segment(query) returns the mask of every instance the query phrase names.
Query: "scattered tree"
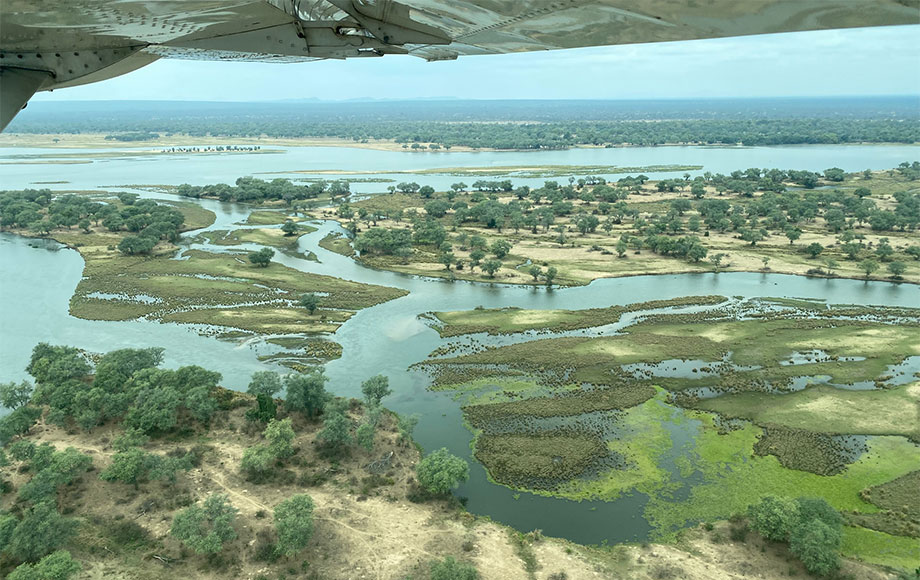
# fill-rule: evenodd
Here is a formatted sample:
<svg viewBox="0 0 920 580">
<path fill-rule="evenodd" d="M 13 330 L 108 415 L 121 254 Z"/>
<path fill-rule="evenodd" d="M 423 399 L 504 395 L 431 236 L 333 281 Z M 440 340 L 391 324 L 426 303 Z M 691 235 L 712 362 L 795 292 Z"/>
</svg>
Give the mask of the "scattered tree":
<svg viewBox="0 0 920 580">
<path fill-rule="evenodd" d="M 237 511 L 231 504 L 227 496 L 220 494 L 212 494 L 200 505 L 191 506 L 179 512 L 174 519 L 169 533 L 198 554 L 215 554 L 221 551 L 225 543 L 236 538 L 237 534 L 233 526 Z"/>
<path fill-rule="evenodd" d="M 249 254 L 248 258 L 250 262 L 258 267 L 268 267 L 275 253 L 271 248 L 261 248 L 259 251 Z"/>
<path fill-rule="evenodd" d="M 297 494 L 279 503 L 274 510 L 274 519 L 275 527 L 278 537 L 278 550 L 286 556 L 291 556 L 303 550 L 308 544 L 313 532 L 313 516 L 314 504 L 312 498 L 306 494 Z"/>
<path fill-rule="evenodd" d="M 422 459 L 416 467 L 416 474 L 420 485 L 430 492 L 438 494 L 445 494 L 467 479 L 469 475 L 469 466 L 465 459 L 450 454 L 446 448 L 441 448 Z"/>
</svg>

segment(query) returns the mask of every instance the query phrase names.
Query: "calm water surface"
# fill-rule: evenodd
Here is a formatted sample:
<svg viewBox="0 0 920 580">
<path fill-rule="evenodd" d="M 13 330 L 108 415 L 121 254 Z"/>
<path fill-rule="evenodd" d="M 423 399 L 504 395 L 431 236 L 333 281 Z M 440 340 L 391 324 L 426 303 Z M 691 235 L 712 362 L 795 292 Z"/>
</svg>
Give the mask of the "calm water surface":
<svg viewBox="0 0 920 580">
<path fill-rule="evenodd" d="M 718 294 L 727 296 L 820 298 L 834 303 L 910 306 L 920 305 L 920 287 L 915 285 L 820 279 L 753 273 L 692 274 L 603 279 L 582 287 L 554 290 L 426 279 L 364 268 L 351 259 L 320 248 L 316 243 L 329 231 L 341 231 L 335 222 L 322 222 L 318 231 L 301 238 L 301 251 L 311 250 L 319 257 L 320 263 L 278 253 L 276 260 L 300 270 L 407 289 L 410 295 L 358 312 L 331 337 L 343 346 L 343 357 L 326 365 L 330 390 L 340 395 L 359 396 L 361 381 L 375 374 L 387 374 L 395 392 L 385 403 L 399 413 L 421 414 L 415 437 L 428 450 L 444 447 L 470 459 L 470 434 L 462 425 L 459 404 L 446 394 L 427 392 L 428 380 L 424 373 L 406 371 L 443 343 L 435 332 L 417 319 L 420 312 L 514 306 L 526 308 L 590 308 L 691 295 Z M 617 164 L 702 163 L 709 170 L 723 172 L 751 166 L 820 169 L 836 165 L 848 170 L 888 168 L 917 155 L 919 147 L 755 148 L 747 149 L 670 148 L 595 150 L 537 153 L 407 154 L 333 148 L 304 148 L 289 154 L 112 160 L 83 165 L 0 165 L 0 184 L 9 188 L 28 186 L 31 181 L 67 180 L 72 183 L 57 188 L 93 188 L 110 184 L 230 181 L 248 170 L 297 169 L 310 162 L 312 168 L 356 167 L 390 167 L 445 166 L 528 163 L 613 163 Z M 99 353 L 118 348 L 165 347 L 165 366 L 196 364 L 222 372 L 226 387 L 244 389 L 252 373 L 273 366 L 257 361 L 258 344 L 227 342 L 200 335 L 187 326 L 143 321 L 105 322 L 76 319 L 68 314 L 68 302 L 82 274 L 83 260 L 77 252 L 53 243 L 0 233 L 0 381 L 23 380 L 31 348 L 40 341 L 72 345 Z M 469 498 L 468 509 L 525 531 L 540 527 L 547 534 L 589 543 L 643 540 L 650 528 L 641 517 L 647 498 L 636 493 L 612 502 L 575 502 L 520 493 L 489 483 L 481 465 L 471 460 L 471 478 L 457 493 Z M 224 229 L 246 218 L 249 208 L 201 199 L 201 205 L 217 213 L 217 222 L 208 229 Z M 669 426 L 675 444 L 692 439 L 695 427 L 689 420 L 684 426 Z M 332 158 L 310 159 L 310 154 L 332 154 Z M 0 158 L 12 151 L 0 150 Z"/>
</svg>

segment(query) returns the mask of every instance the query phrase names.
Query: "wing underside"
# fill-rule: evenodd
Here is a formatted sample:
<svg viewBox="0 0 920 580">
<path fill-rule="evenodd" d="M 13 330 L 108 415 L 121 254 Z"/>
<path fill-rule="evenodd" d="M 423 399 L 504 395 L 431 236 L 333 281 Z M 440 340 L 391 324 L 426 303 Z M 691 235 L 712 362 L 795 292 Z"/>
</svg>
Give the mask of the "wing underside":
<svg viewBox="0 0 920 580">
<path fill-rule="evenodd" d="M 0 5 L 0 91 L 3 97 L 0 127 L 4 127 L 21 104 L 16 102 L 23 94 L 93 82 L 128 72 L 159 58 L 287 62 L 407 54 L 434 61 L 466 56 L 593 46 L 672 41 L 809 30 L 920 23 L 920 0 L 497 0 L 212 0 L 4 0 Z"/>
</svg>

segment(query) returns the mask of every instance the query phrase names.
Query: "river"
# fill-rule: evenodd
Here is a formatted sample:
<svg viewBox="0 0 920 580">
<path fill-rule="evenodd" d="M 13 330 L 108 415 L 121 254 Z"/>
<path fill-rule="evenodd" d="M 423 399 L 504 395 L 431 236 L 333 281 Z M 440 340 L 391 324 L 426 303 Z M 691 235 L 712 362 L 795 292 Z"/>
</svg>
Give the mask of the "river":
<svg viewBox="0 0 920 580">
<path fill-rule="evenodd" d="M 472 460 L 469 445 L 472 436 L 462 425 L 459 404 L 446 394 L 429 392 L 427 375 L 407 369 L 444 343 L 436 332 L 418 320 L 418 315 L 428 311 L 515 306 L 525 308 L 590 308 L 692 295 L 761 296 L 820 298 L 832 303 L 910 306 L 920 305 L 920 288 L 914 285 L 753 273 L 691 274 L 602 279 L 585 286 L 549 291 L 539 288 L 421 278 L 365 268 L 351 259 L 319 248 L 318 242 L 327 232 L 340 230 L 335 222 L 320 222 L 318 230 L 301 238 L 300 251 L 313 250 L 320 262 L 277 253 L 277 261 L 300 270 L 407 289 L 407 296 L 358 312 L 331 337 L 343 346 L 343 357 L 326 365 L 330 390 L 339 395 L 358 396 L 361 381 L 376 374 L 387 375 L 395 392 L 384 403 L 396 412 L 421 415 L 414 437 L 428 450 L 444 447 L 471 460 L 471 479 L 456 492 L 468 498 L 467 508 L 525 531 L 540 528 L 547 534 L 586 543 L 644 541 L 650 529 L 642 516 L 647 498 L 637 492 L 613 502 L 575 502 L 516 492 L 489 482 L 482 466 Z M 225 386 L 244 389 L 253 371 L 274 367 L 257 360 L 260 344 L 228 342 L 204 336 L 185 326 L 142 321 L 108 322 L 75 319 L 68 314 L 68 301 L 81 277 L 83 261 L 78 253 L 53 242 L 0 234 L 0 381 L 23 379 L 31 347 L 42 340 L 102 352 L 118 348 L 164 346 L 166 367 L 195 364 L 222 372 Z M 201 169 L 208 176 L 188 179 L 200 159 L 110 160 L 81 165 L 32 165 L 0 166 L 4 188 L 25 187 L 32 181 L 68 180 L 71 184 L 54 187 L 94 188 L 115 183 L 165 183 L 231 181 L 236 176 L 289 157 L 282 155 L 213 156 L 204 161 L 222 166 Z M 739 156 L 732 165 L 716 172 L 759 165 L 818 169 L 837 165 L 849 170 L 890 167 L 917 155 L 919 147 L 868 147 L 879 156 L 842 162 L 839 147 L 783 148 L 800 150 L 798 164 L 755 163 L 748 152 L 768 149 L 652 148 L 648 152 L 672 152 L 668 163 L 696 163 L 675 153 L 706 152 Z M 247 217 L 248 207 L 199 199 L 200 204 L 218 215 L 210 229 L 223 229 Z M 621 149 L 553 152 L 552 164 L 589 162 L 572 156 L 637 151 Z M 439 153 L 437 166 L 457 166 L 461 157 L 486 154 Z M 429 156 L 398 153 L 406 164 Z M 135 166 L 147 163 L 160 169 L 134 174 Z M 356 158 L 385 152 L 354 150 Z M 673 431 L 676 442 L 690 433 Z M 186 241 L 199 232 L 188 232 Z"/>
</svg>

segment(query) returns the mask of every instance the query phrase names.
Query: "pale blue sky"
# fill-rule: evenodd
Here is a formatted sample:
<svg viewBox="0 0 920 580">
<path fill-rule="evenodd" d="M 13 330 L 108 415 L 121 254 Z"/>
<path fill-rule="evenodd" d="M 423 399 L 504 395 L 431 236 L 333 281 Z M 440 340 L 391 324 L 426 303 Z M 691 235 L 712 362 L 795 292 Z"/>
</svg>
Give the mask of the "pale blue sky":
<svg viewBox="0 0 920 580">
<path fill-rule="evenodd" d="M 462 58 L 455 61 L 429 63 L 407 56 L 289 64 L 238 63 L 162 60 L 128 75 L 91 85 L 36 95 L 35 100 L 152 99 L 254 101 L 301 98 L 348 99 L 367 97 L 400 98 L 433 97 L 484 98 L 597 98 L 601 99 L 920 94 L 920 25 L 767 35 L 697 41 L 594 48 Z"/>
</svg>

